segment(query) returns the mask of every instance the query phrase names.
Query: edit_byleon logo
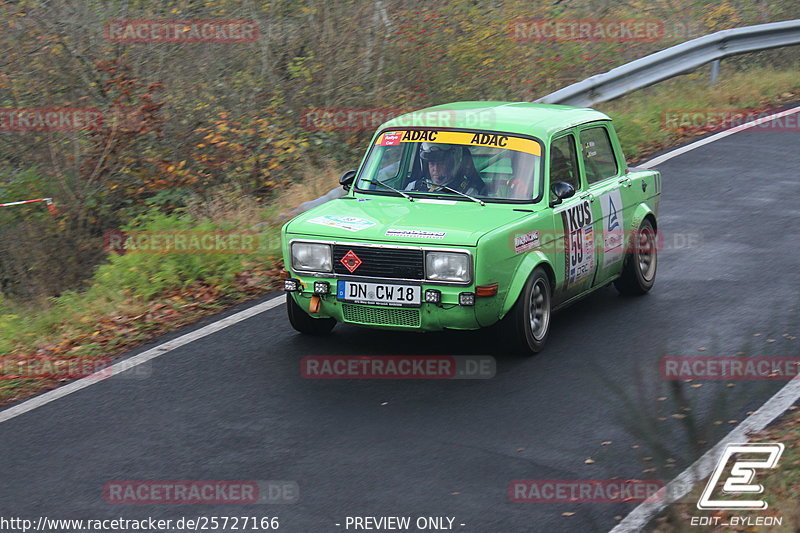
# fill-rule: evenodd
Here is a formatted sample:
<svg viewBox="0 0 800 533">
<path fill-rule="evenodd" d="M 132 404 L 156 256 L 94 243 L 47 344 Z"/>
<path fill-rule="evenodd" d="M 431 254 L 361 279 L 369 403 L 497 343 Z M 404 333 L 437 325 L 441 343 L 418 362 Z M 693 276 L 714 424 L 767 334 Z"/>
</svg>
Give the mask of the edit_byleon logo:
<svg viewBox="0 0 800 533">
<path fill-rule="evenodd" d="M 742 499 L 712 499 L 714 491 L 725 471 L 731 457 L 742 454 L 744 458 L 736 457 L 728 477 L 722 487 L 722 493 L 729 495 L 750 495 L 763 493 L 764 487 L 760 484 L 753 482 L 757 470 L 775 468 L 784 450 L 784 445 L 780 443 L 742 443 L 727 445 L 697 504 L 697 508 L 703 510 L 762 510 L 768 508 L 768 503 L 762 500 Z"/>
</svg>

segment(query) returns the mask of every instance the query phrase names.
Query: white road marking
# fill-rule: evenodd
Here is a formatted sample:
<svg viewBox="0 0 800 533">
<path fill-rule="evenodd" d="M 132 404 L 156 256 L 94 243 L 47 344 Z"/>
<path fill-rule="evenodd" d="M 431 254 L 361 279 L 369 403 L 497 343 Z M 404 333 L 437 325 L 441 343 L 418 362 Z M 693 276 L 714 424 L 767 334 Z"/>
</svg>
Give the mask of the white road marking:
<svg viewBox="0 0 800 533">
<path fill-rule="evenodd" d="M 768 116 L 760 118 L 718 133 L 676 149 L 656 157 L 642 164 L 635 166 L 643 168 L 651 168 L 680 155 L 710 143 L 769 121 L 800 112 L 800 106 Z"/>
<path fill-rule="evenodd" d="M 800 398 L 800 376 L 797 376 L 774 395 L 754 413 L 747 418 L 713 447 L 665 486 L 663 490 L 639 505 L 620 522 L 610 533 L 623 533 L 640 531 L 659 513 L 666 507 L 688 494 L 694 485 L 708 476 L 716 465 L 726 445 L 732 443 L 744 443 L 749 441 L 748 434 L 760 431 L 782 414 Z M 689 151 L 733 134 L 774 119 L 800 112 L 800 106 L 752 121 L 719 133 L 664 154 L 653 159 L 640 166 L 650 168 Z"/>
<path fill-rule="evenodd" d="M 61 398 L 135 367 L 180 347 L 207 336 L 283 304 L 285 300 L 283 296 L 279 296 L 214 322 L 203 327 L 157 346 L 134 356 L 115 363 L 111 367 L 47 392 L 0 412 L 0 423 L 4 422 Z"/>
</svg>

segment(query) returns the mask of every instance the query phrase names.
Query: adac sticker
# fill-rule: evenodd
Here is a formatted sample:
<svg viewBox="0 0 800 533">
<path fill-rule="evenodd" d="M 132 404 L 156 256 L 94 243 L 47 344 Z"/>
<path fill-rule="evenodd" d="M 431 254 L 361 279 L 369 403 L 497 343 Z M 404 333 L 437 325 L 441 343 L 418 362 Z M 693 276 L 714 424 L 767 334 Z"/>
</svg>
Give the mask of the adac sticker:
<svg viewBox="0 0 800 533">
<path fill-rule="evenodd" d="M 394 237 L 416 238 L 435 239 L 441 239 L 446 236 L 446 232 L 432 231 L 409 229 L 388 229 L 385 234 L 385 236 Z"/>
<path fill-rule="evenodd" d="M 354 232 L 368 228 L 375 225 L 375 222 L 363 218 L 355 217 L 331 215 L 325 215 L 308 220 L 307 222 L 332 227 L 339 228 Z"/>
<path fill-rule="evenodd" d="M 501 148 L 537 155 L 541 155 L 541 147 L 539 143 L 531 139 L 499 134 L 479 132 L 463 132 L 428 130 L 402 130 L 404 131 L 388 132 L 383 134 L 378 137 L 375 143 L 380 146 L 390 146 L 410 142 L 430 142 L 468 146 L 479 146 Z"/>
</svg>

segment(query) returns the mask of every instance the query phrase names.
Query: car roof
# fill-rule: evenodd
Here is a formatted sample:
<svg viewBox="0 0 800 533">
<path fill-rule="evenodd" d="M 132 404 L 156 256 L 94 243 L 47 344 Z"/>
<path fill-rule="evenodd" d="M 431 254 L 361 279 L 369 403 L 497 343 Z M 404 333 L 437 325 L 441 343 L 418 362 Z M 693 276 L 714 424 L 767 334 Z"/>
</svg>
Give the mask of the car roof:
<svg viewBox="0 0 800 533">
<path fill-rule="evenodd" d="M 434 106 L 411 112 L 394 118 L 381 125 L 380 130 L 403 127 L 459 128 L 531 135 L 544 140 L 565 129 L 592 121 L 603 120 L 611 120 L 608 116 L 598 111 L 588 108 L 525 102 L 480 101 L 465 101 Z"/>
</svg>

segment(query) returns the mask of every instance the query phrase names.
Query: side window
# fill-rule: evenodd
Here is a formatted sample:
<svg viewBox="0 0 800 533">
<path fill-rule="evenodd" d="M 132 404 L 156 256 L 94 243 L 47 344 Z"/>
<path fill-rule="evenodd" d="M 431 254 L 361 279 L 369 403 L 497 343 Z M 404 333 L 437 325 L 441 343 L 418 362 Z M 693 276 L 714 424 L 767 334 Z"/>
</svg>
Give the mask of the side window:
<svg viewBox="0 0 800 533">
<path fill-rule="evenodd" d="M 568 134 L 555 140 L 551 143 L 550 164 L 550 184 L 560 180 L 569 183 L 574 187 L 577 192 L 581 187 L 574 138 L 572 134 Z"/>
<path fill-rule="evenodd" d="M 588 183 L 591 184 L 605 179 L 617 175 L 618 169 L 616 161 L 607 130 L 603 127 L 591 127 L 580 132 L 580 137 L 582 156 L 585 171 Z"/>
</svg>

